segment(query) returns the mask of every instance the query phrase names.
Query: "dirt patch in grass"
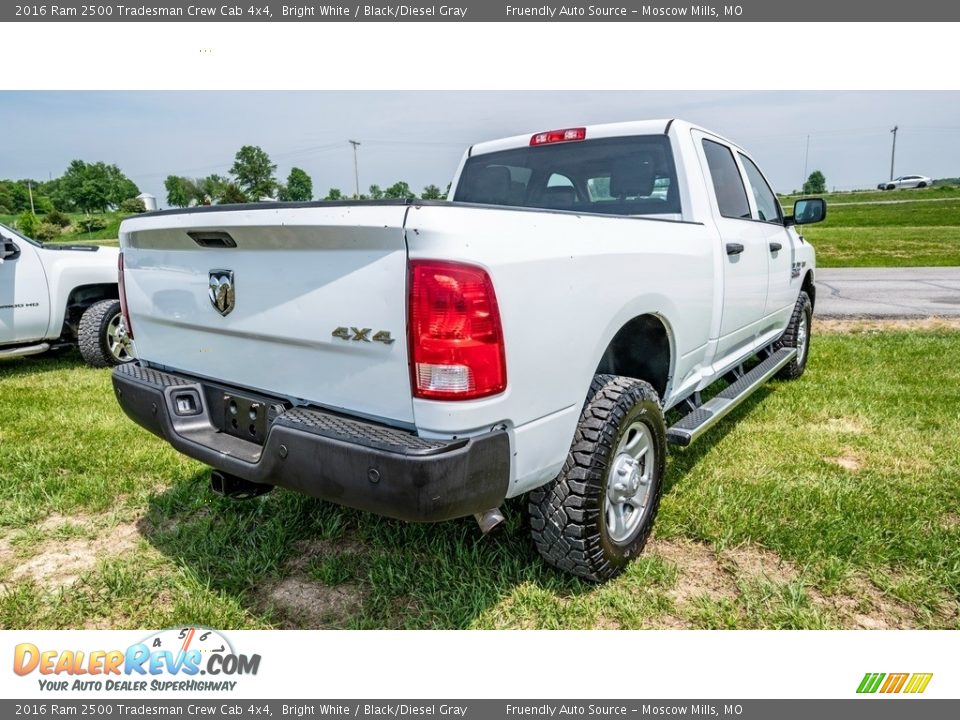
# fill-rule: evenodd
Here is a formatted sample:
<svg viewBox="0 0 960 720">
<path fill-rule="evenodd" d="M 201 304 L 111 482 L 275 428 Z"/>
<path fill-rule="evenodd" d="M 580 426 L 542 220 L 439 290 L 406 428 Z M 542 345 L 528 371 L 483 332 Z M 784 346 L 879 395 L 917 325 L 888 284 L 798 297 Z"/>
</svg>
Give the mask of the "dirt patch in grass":
<svg viewBox="0 0 960 720">
<path fill-rule="evenodd" d="M 59 535 L 59 537 L 48 537 L 26 547 L 29 557 L 23 558 L 24 548 L 9 536 L 0 541 L 0 565 L 11 565 L 12 569 L 6 577 L 6 584 L 29 580 L 49 591 L 72 585 L 82 575 L 94 569 L 99 560 L 133 551 L 139 539 L 136 522 L 111 523 L 108 517 L 87 515 L 73 516 L 51 515 L 36 527 L 44 535 Z M 66 537 L 62 533 L 69 530 Z M 0 583 L 0 590 L 5 589 Z"/>
<path fill-rule="evenodd" d="M 824 432 L 836 434 L 850 434 L 857 435 L 865 433 L 870 430 L 869 424 L 861 418 L 853 417 L 830 417 L 810 425 L 811 432 Z"/>
<path fill-rule="evenodd" d="M 742 594 L 741 589 L 762 582 L 780 586 L 803 581 L 803 572 L 794 564 L 780 557 L 777 553 L 755 546 L 745 545 L 716 552 L 705 545 L 684 540 L 652 540 L 645 552 L 657 555 L 676 567 L 678 574 L 676 585 L 667 593 L 675 604 L 675 611 L 652 619 L 652 627 L 666 629 L 691 627 L 686 613 L 697 601 L 730 602 L 737 604 Z M 864 577 L 854 576 L 846 580 L 842 592 L 828 595 L 813 587 L 805 588 L 810 601 L 831 617 L 838 627 L 849 629 L 889 629 L 912 628 L 920 626 L 916 608 L 885 593 Z M 940 620 L 951 620 L 951 613 L 944 611 Z"/>
<path fill-rule="evenodd" d="M 719 556 L 721 561 L 739 582 L 765 580 L 778 585 L 783 585 L 797 580 L 801 573 L 796 566 L 780 557 L 777 553 L 754 546 L 744 545 L 723 551 Z"/>
<path fill-rule="evenodd" d="M 344 628 L 351 618 L 361 613 L 365 592 L 359 582 L 351 580 L 332 586 L 310 577 L 309 568 L 317 562 L 337 560 L 360 564 L 363 560 L 363 546 L 357 541 L 348 538 L 335 540 L 317 540 L 303 543 L 296 557 L 285 566 L 286 577 L 269 584 L 259 593 L 258 604 L 264 609 L 272 610 L 279 615 L 282 627 L 305 629 L 312 628 Z"/>
<path fill-rule="evenodd" d="M 960 527 L 960 514 L 952 513 L 947 513 L 941 517 L 941 527 L 946 530 L 953 530 Z"/>
<path fill-rule="evenodd" d="M 798 573 L 795 567 L 774 553 L 752 546 L 742 546 L 717 553 L 706 545 L 686 540 L 664 540 L 654 539 L 648 545 L 645 553 L 657 555 L 675 567 L 678 573 L 676 584 L 666 593 L 673 602 L 677 612 L 652 618 L 652 627 L 663 629 L 677 629 L 691 627 L 686 611 L 695 604 L 704 600 L 715 603 L 728 602 L 736 603 L 741 594 L 740 588 L 743 584 L 761 579 L 777 584 L 784 584 L 795 579 Z"/>
<path fill-rule="evenodd" d="M 892 331 L 921 331 L 960 330 L 960 317 L 949 317 L 873 319 L 857 318 L 815 318 L 814 331 L 829 333 L 846 333 Z"/>
<path fill-rule="evenodd" d="M 835 464 L 846 470 L 853 472 L 858 472 L 861 468 L 863 464 L 862 460 L 854 451 L 846 449 L 839 457 L 827 458 L 828 462 Z"/>
<path fill-rule="evenodd" d="M 282 626 L 296 629 L 336 628 L 345 626 L 349 618 L 359 613 L 362 607 L 363 597 L 362 589 L 358 585 L 351 583 L 330 587 L 302 576 L 291 576 L 269 587 L 262 598 L 266 606 L 271 608 L 283 618 Z"/>
<path fill-rule="evenodd" d="M 669 593 L 674 602 L 681 605 L 697 597 L 706 597 L 712 600 L 733 599 L 737 594 L 736 587 L 730 574 L 725 572 L 715 553 L 705 545 L 685 540 L 671 540 L 667 541 L 656 539 L 648 543 L 645 553 L 656 555 L 675 566 L 678 572 L 677 582 Z"/>
<path fill-rule="evenodd" d="M 866 578 L 854 576 L 845 583 L 844 592 L 831 595 L 824 595 L 816 589 L 812 588 L 807 591 L 814 603 L 830 612 L 844 629 L 910 629 L 918 627 L 916 611 L 910 606 L 884 593 Z"/>
</svg>

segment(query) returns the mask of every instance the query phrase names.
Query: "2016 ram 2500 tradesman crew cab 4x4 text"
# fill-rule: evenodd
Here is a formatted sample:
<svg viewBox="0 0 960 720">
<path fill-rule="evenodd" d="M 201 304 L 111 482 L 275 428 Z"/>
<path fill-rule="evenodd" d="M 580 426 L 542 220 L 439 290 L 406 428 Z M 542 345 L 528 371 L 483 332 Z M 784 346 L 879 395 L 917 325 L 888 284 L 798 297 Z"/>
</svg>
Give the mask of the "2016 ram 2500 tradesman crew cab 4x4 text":
<svg viewBox="0 0 960 720">
<path fill-rule="evenodd" d="M 814 252 L 793 227 L 825 216 L 823 200 L 801 200 L 787 217 L 754 161 L 736 144 L 685 122 L 661 120 L 565 129 L 481 143 L 466 151 L 447 201 L 262 204 L 146 214 L 123 222 L 121 292 L 140 361 L 114 370 L 116 397 L 131 418 L 181 451 L 213 466 L 213 488 L 228 495 L 251 496 L 277 485 L 356 508 L 407 520 L 438 521 L 475 514 L 485 529 L 497 523 L 502 500 L 527 493 L 534 544 L 552 565 L 596 581 L 613 577 L 641 550 L 650 532 L 660 500 L 667 442 L 687 445 L 768 378 L 800 376 L 807 361 L 814 294 Z M 699 392 L 722 378 L 730 385 L 704 403 Z M 663 414 L 672 407 L 687 413 L 667 429 Z"/>
</svg>

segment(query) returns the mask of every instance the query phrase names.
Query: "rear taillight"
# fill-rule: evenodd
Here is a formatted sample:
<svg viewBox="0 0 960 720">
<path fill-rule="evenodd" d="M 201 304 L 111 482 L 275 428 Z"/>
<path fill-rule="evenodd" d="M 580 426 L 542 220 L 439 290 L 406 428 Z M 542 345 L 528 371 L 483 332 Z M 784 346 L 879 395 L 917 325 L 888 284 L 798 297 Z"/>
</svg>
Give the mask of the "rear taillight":
<svg viewBox="0 0 960 720">
<path fill-rule="evenodd" d="M 415 260 L 410 263 L 409 312 L 409 338 L 414 397 L 447 400 L 480 398 L 502 392 L 506 387 L 506 367 L 502 327 L 493 285 L 487 272 L 479 267 L 458 263 L 427 260 Z"/>
<path fill-rule="evenodd" d="M 554 130 L 535 134 L 531 137 L 530 146 L 535 146 L 563 142 L 580 141 L 585 139 L 586 133 L 586 129 L 582 127 L 580 128 L 573 128 Z"/>
<path fill-rule="evenodd" d="M 123 252 L 120 252 L 118 259 L 118 289 L 121 308 L 121 313 L 127 336 L 133 340 L 133 330 L 128 311 L 125 289 Z"/>
</svg>

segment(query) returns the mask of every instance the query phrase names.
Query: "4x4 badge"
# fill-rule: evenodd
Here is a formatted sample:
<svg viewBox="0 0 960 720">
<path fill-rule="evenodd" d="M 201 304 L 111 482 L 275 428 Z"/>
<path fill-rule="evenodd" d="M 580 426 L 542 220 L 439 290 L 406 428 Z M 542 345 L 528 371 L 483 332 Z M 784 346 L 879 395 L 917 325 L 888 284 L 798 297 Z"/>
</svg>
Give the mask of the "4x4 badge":
<svg viewBox="0 0 960 720">
<path fill-rule="evenodd" d="M 230 270 L 209 270 L 209 298 L 214 308 L 223 316 L 227 315 L 235 308 L 235 297 L 234 272 Z"/>
<path fill-rule="evenodd" d="M 372 328 L 362 328 L 339 326 L 332 332 L 332 336 L 345 340 L 371 342 L 380 342 L 388 345 L 393 343 L 395 339 L 392 336 L 390 331 L 378 331 L 371 337 Z"/>
</svg>

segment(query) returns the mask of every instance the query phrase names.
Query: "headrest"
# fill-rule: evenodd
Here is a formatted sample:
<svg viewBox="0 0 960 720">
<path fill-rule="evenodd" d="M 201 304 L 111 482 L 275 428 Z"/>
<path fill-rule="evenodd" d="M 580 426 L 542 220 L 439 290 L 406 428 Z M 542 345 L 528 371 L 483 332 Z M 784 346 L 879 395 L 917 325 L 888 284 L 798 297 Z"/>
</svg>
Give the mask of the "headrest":
<svg viewBox="0 0 960 720">
<path fill-rule="evenodd" d="M 545 207 L 563 209 L 572 207 L 576 201 L 576 193 L 574 188 L 570 186 L 552 186 L 544 189 L 542 196 Z"/>
<path fill-rule="evenodd" d="M 618 159 L 614 162 L 610 179 L 610 195 L 619 198 L 633 196 L 647 197 L 652 194 L 656 177 L 654 163 L 652 157 L 646 153 L 635 153 Z"/>
<path fill-rule="evenodd" d="M 511 177 L 509 169 L 504 166 L 493 165 L 484 167 L 477 172 L 474 182 L 474 189 L 475 201 L 480 203 L 501 204 L 507 203 L 511 186 Z"/>
</svg>

